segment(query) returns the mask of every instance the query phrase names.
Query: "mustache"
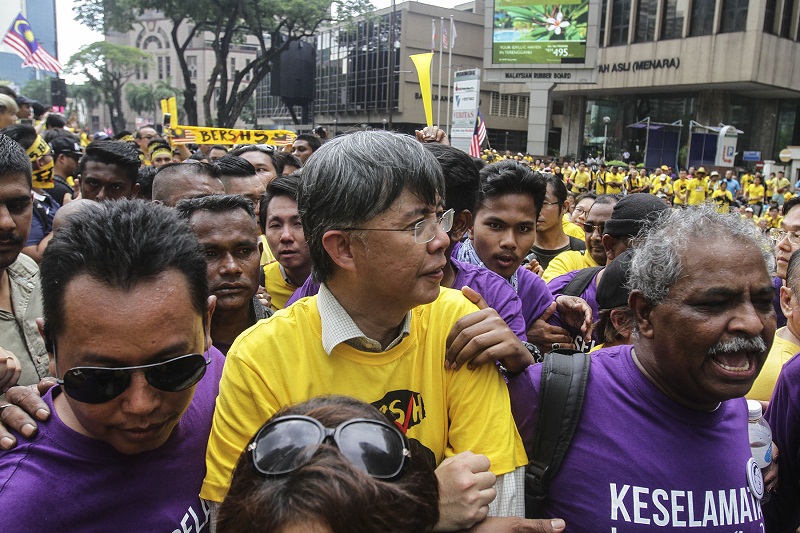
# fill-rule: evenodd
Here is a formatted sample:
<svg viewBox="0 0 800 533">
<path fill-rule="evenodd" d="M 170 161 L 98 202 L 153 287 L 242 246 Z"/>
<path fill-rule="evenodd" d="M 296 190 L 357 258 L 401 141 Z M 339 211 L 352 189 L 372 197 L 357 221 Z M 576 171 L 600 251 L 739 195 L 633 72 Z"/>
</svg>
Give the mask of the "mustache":
<svg viewBox="0 0 800 533">
<path fill-rule="evenodd" d="M 767 347 L 765 342 L 761 337 L 756 336 L 752 337 L 737 337 L 731 340 L 725 341 L 720 341 L 709 350 L 709 355 L 716 355 L 726 353 L 733 353 L 741 351 L 756 352 L 767 352 Z"/>
<path fill-rule="evenodd" d="M 19 235 L 12 233 L 7 234 L 3 233 L 0 233 L 0 241 L 7 241 L 13 244 L 23 244 L 23 240 Z"/>
</svg>

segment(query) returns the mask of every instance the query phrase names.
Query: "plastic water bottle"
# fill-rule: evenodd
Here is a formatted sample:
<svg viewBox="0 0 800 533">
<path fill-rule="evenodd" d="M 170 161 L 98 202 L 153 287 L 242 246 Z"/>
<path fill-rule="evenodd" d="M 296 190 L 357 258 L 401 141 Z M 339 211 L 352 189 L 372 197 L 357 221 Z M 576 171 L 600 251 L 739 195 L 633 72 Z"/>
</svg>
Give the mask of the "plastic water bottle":
<svg viewBox="0 0 800 533">
<path fill-rule="evenodd" d="M 768 423 L 763 419 L 761 404 L 755 400 L 748 400 L 748 416 L 749 420 L 748 427 L 751 452 L 753 457 L 764 474 L 772 461 L 772 440 L 771 429 Z M 769 494 L 765 489 L 764 496 L 761 501 L 765 504 L 769 499 Z"/>
</svg>

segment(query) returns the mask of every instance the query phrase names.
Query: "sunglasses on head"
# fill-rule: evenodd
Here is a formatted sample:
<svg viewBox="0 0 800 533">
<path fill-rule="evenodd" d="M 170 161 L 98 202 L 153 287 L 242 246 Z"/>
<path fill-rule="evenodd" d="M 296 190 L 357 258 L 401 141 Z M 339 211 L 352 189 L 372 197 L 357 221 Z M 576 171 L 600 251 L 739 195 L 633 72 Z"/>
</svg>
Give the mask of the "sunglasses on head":
<svg viewBox="0 0 800 533">
<path fill-rule="evenodd" d="M 130 386 L 132 373 L 140 371 L 144 373 L 146 381 L 155 388 L 167 392 L 178 392 L 193 386 L 203 377 L 210 360 L 206 360 L 202 354 L 195 353 L 181 356 L 157 363 L 145 365 L 118 368 L 98 367 L 75 367 L 67 371 L 62 379 L 57 380 L 68 396 L 83 403 L 98 404 L 107 402 L 121 395 Z"/>
<path fill-rule="evenodd" d="M 350 463 L 374 478 L 388 480 L 396 478 L 402 473 L 410 454 L 407 438 L 394 426 L 381 420 L 359 418 L 346 421 L 333 428 L 327 428 L 314 418 L 300 415 L 289 415 L 278 418 L 261 428 L 247 448 L 255 469 L 262 474 L 277 476 L 291 473 L 310 461 L 321 444 L 330 440 Z"/>
</svg>

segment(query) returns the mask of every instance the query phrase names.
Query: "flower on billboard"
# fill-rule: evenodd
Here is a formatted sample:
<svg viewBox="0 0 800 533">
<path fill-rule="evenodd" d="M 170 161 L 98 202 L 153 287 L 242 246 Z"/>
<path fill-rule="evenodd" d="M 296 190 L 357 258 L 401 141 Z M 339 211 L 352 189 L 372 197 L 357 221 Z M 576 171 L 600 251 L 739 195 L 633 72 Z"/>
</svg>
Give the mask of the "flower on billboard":
<svg viewBox="0 0 800 533">
<path fill-rule="evenodd" d="M 547 24 L 547 31 L 552 32 L 557 35 L 559 35 L 562 33 L 562 29 L 570 26 L 570 22 L 566 20 L 563 20 L 563 15 L 561 11 L 557 11 L 553 17 L 549 17 L 544 20 Z"/>
</svg>

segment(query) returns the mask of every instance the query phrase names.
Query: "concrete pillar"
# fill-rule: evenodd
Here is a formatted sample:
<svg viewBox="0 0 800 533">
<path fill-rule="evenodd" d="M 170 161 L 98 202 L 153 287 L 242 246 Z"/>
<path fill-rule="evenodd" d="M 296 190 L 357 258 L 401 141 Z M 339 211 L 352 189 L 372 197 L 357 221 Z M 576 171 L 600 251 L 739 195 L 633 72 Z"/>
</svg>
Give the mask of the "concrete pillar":
<svg viewBox="0 0 800 533">
<path fill-rule="evenodd" d="M 536 156 L 547 156 L 547 150 L 549 127 L 549 103 L 550 93 L 555 84 L 552 83 L 527 83 L 530 93 L 530 102 L 528 124 L 527 153 Z"/>
<path fill-rule="evenodd" d="M 719 90 L 708 90 L 698 92 L 697 109 L 697 117 L 696 121 L 704 125 L 717 127 L 720 123 L 727 123 L 729 119 L 730 109 L 730 92 Z"/>
<path fill-rule="evenodd" d="M 564 97 L 564 111 L 562 123 L 561 142 L 561 155 L 566 156 L 574 155 L 578 160 L 583 159 L 582 149 L 584 140 L 585 100 L 585 96 L 577 95 L 569 95 Z"/>
</svg>

